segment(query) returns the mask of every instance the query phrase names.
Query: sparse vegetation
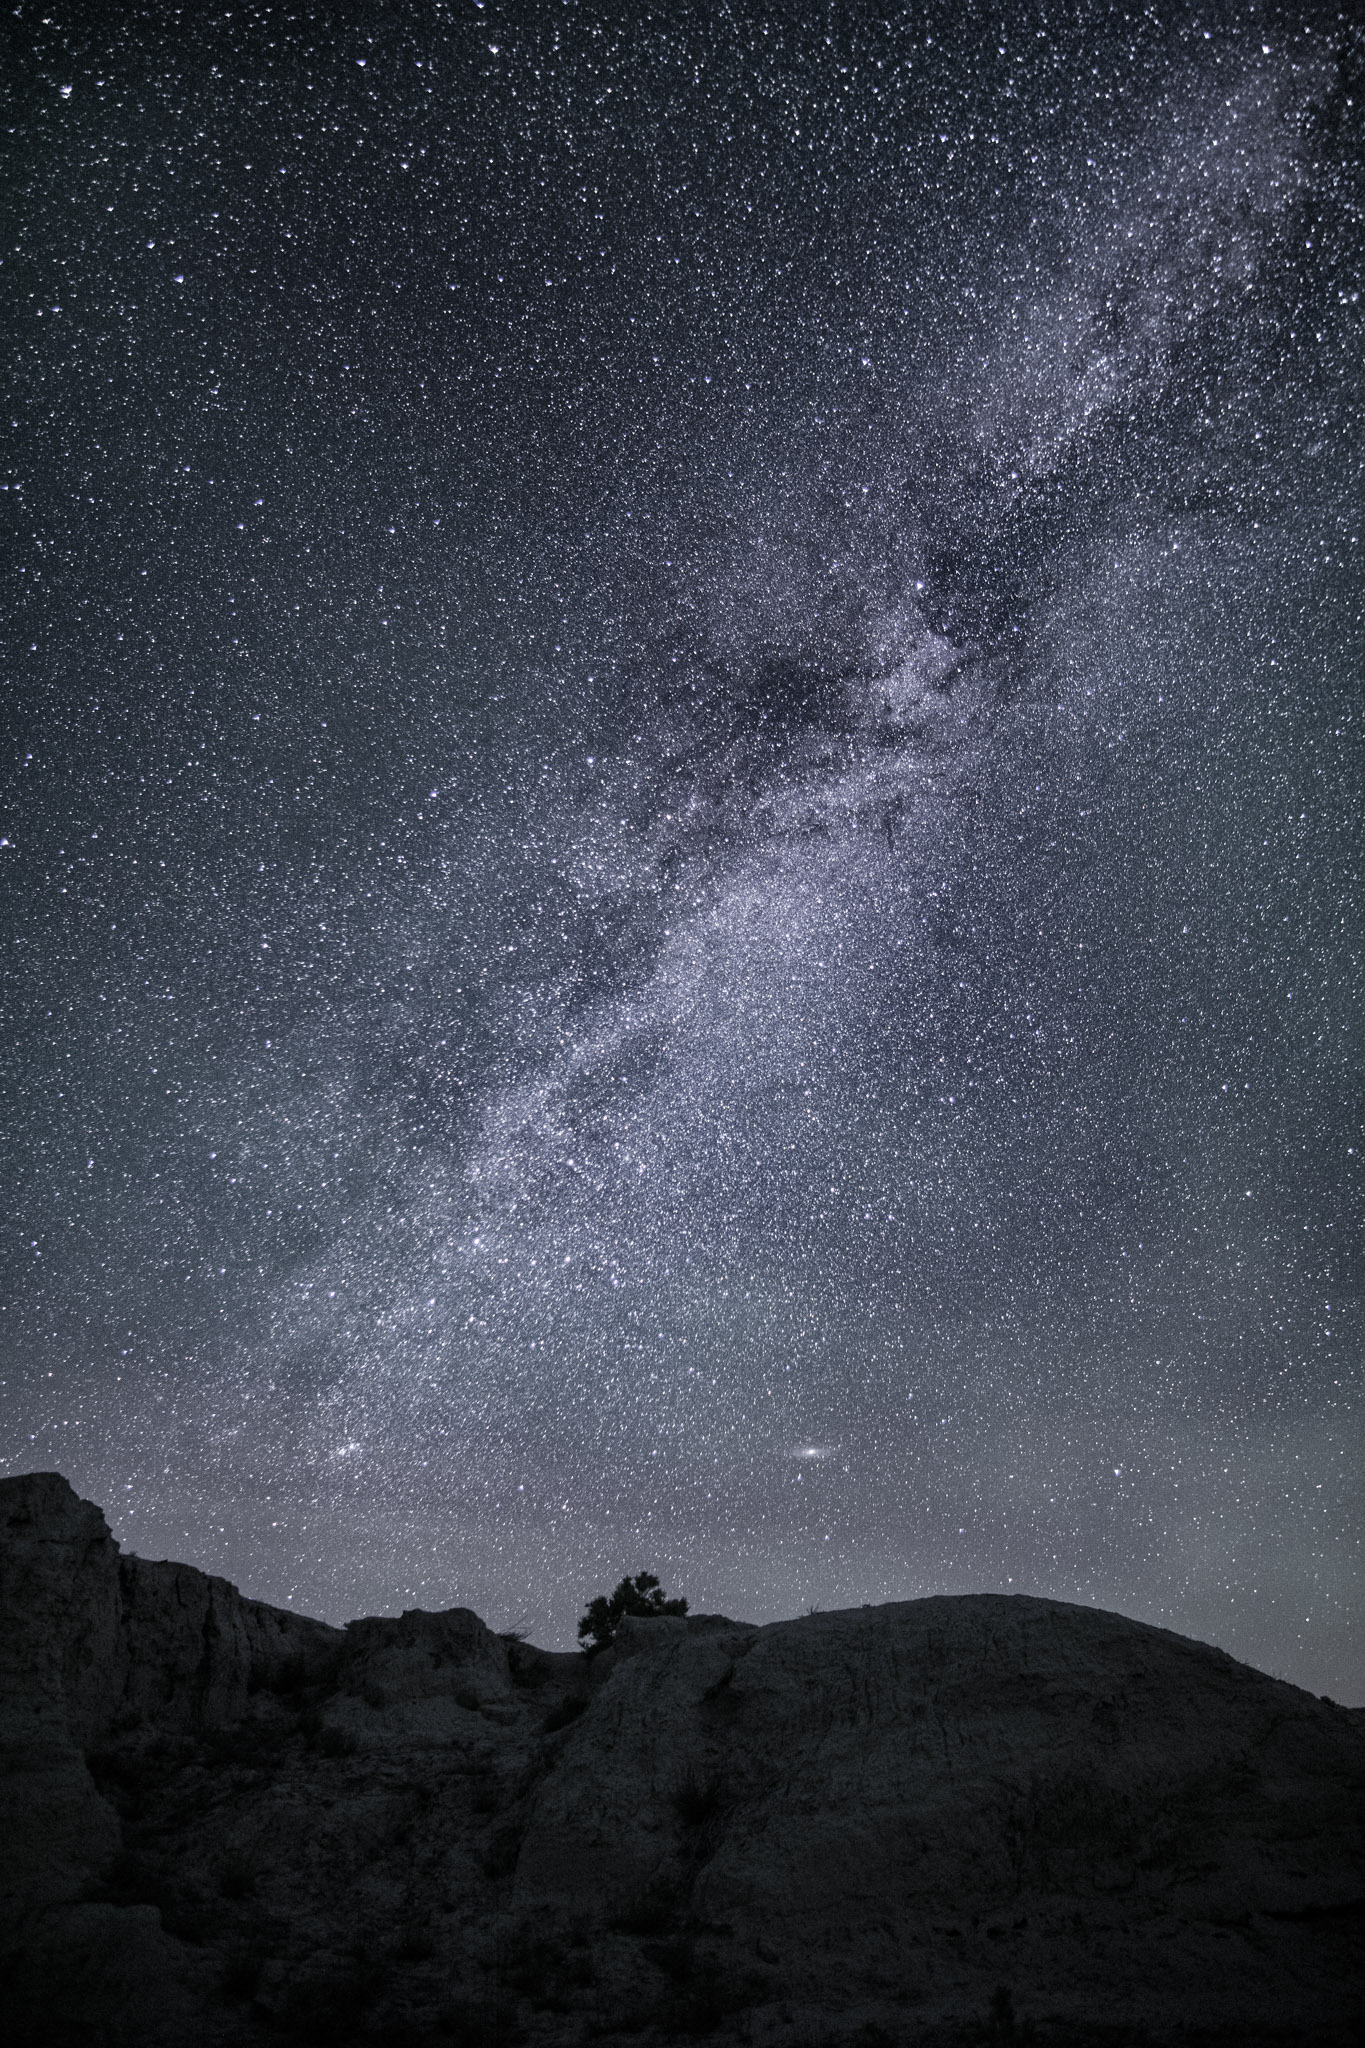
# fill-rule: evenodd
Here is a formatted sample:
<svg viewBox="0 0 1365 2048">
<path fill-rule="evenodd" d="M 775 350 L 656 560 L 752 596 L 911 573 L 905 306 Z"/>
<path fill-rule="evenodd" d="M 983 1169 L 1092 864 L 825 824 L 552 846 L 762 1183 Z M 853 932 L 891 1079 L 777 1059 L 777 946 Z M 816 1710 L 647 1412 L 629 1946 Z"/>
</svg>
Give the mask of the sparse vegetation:
<svg viewBox="0 0 1365 2048">
<path fill-rule="evenodd" d="M 590 1656 L 610 1647 L 622 1620 L 628 1616 L 639 1618 L 682 1617 L 689 1611 L 686 1598 L 666 1599 L 658 1577 L 646 1571 L 622 1580 L 610 1596 L 600 1595 L 591 1601 L 578 1625 L 578 1635 L 586 1654 Z"/>
</svg>

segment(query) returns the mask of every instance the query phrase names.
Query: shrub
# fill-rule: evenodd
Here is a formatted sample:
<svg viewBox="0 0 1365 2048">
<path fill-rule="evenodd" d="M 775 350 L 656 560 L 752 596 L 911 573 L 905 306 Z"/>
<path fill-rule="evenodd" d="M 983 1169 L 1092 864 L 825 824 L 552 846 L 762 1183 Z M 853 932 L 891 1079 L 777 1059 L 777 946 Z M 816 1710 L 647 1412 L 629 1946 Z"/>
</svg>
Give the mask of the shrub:
<svg viewBox="0 0 1365 2048">
<path fill-rule="evenodd" d="M 627 1616 L 642 1618 L 687 1615 L 688 1604 L 685 1598 L 665 1599 L 658 1577 L 642 1571 L 633 1578 L 623 1578 L 611 1596 L 598 1596 L 591 1601 L 578 1626 L 578 1634 L 587 1655 L 591 1656 L 611 1646 L 621 1620 Z"/>
</svg>

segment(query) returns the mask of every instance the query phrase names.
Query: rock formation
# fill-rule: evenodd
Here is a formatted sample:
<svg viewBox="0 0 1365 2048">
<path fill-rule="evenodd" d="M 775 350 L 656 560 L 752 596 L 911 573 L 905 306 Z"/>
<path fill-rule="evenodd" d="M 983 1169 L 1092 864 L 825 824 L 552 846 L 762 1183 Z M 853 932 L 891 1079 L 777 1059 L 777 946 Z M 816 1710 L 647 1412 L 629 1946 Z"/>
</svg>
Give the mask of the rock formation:
<svg viewBox="0 0 1365 2048">
<path fill-rule="evenodd" d="M 591 1661 L 497 1637 L 465 1609 L 329 1626 L 266 1607 L 190 1567 L 120 1556 L 100 1513 L 53 1473 L 0 1481 L 0 2001 L 12 2043 L 57 2048 L 261 2048 L 271 2043 L 558 2044 L 696 2036 L 758 2044 L 1108 2043 L 1335 2044 L 1361 2038 L 1363 1719 L 1184 1639 L 1107 1613 L 1026 1597 L 943 1597 L 752 1627 L 714 1616 L 625 1623 L 615 1648 Z"/>
</svg>

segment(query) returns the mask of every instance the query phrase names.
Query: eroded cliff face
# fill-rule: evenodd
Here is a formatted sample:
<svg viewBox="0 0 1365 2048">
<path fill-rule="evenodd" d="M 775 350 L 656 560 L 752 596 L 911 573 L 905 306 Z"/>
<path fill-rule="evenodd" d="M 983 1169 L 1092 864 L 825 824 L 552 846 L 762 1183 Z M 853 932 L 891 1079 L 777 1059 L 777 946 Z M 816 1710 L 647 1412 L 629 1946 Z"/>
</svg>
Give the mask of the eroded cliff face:
<svg viewBox="0 0 1365 2048">
<path fill-rule="evenodd" d="M 100 1514 L 53 1474 L 0 1481 L 1 1988 L 18 2041 L 114 2048 L 283 2042 L 562 2043 L 696 2034 L 761 2043 L 1008 2041 L 1027 2027 L 1040 2042 L 1345 2042 L 1359 2037 L 1365 1735 L 1359 1718 L 1175 1636 L 1089 1609 L 1008 1596 L 937 1599 L 751 1627 L 716 1617 L 627 1623 L 616 1649 L 590 1663 L 496 1637 L 468 1610 L 358 1621 L 342 1631 L 261 1605 L 191 1568 L 120 1557 Z"/>
<path fill-rule="evenodd" d="M 36 1903 L 65 1897 L 122 1846 L 117 1815 L 97 1791 L 85 1759 L 103 1744 L 162 1742 L 240 1723 L 253 1693 L 286 1668 L 322 1668 L 341 1634 L 326 1625 L 243 1599 L 228 1583 L 184 1566 L 121 1557 L 101 1512 L 55 1474 L 35 1474 L 0 1482 L 0 1754 L 4 1763 L 0 1808 L 0 1930 L 7 1934 Z"/>
</svg>

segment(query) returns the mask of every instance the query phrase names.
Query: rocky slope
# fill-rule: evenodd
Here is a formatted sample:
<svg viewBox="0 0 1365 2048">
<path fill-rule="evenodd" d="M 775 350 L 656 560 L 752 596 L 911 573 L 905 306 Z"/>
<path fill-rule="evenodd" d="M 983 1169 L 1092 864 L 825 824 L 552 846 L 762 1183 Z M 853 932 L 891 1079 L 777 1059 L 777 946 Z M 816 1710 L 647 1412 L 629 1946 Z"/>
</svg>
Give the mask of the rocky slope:
<svg viewBox="0 0 1365 2048">
<path fill-rule="evenodd" d="M 1116 1616 L 1041 1600 L 992 1596 L 934 1599 L 753 1627 L 715 1617 L 628 1623 L 615 1649 L 590 1663 L 495 1636 L 468 1610 L 354 1622 L 342 1631 L 261 1605 L 191 1568 L 120 1556 L 100 1513 L 53 1473 L 0 1481 L 0 1993 L 12 2040 L 56 2048 L 268 2048 L 269 2043 L 552 2044 L 697 2036 L 765 2044 L 1006 2042 L 1330 2044 L 1361 2038 L 1363 1718 L 1238 1665 L 1220 1652 Z"/>
</svg>

